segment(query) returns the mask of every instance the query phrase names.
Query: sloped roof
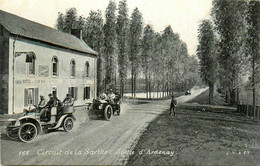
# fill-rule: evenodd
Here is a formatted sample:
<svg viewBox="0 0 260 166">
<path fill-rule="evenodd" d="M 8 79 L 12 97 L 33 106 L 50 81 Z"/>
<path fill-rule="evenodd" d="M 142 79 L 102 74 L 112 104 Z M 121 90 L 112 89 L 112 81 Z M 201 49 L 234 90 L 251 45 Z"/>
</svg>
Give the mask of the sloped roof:
<svg viewBox="0 0 260 166">
<path fill-rule="evenodd" d="M 31 21 L 15 15 L 8 13 L 4 11 L 0 10 L 0 24 L 7 30 L 12 34 L 18 35 L 21 36 L 40 41 L 50 44 L 82 52 L 94 55 L 97 55 L 97 52 L 96 52 L 89 47 L 84 41 L 74 36 L 60 31 L 41 24 Z"/>
</svg>

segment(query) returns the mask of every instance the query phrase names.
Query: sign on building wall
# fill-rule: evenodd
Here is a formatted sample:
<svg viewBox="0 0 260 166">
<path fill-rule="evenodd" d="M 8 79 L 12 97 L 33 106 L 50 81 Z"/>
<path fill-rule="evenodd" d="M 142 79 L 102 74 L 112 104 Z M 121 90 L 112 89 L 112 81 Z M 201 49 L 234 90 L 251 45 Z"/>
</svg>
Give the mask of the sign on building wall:
<svg viewBox="0 0 260 166">
<path fill-rule="evenodd" d="M 43 65 L 39 65 L 39 77 L 48 77 L 49 75 L 49 66 Z"/>
</svg>

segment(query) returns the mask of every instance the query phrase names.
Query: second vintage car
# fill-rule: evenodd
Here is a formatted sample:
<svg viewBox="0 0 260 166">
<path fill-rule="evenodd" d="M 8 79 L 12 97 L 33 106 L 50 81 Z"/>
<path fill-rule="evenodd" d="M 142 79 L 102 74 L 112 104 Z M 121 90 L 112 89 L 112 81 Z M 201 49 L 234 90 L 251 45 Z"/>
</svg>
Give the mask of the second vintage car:
<svg viewBox="0 0 260 166">
<path fill-rule="evenodd" d="M 110 119 L 114 116 L 112 115 L 120 115 L 121 108 L 120 107 L 120 95 L 118 94 L 116 94 L 114 99 L 108 99 L 110 98 L 104 99 L 93 99 L 93 102 L 90 104 L 89 111 L 90 114 L 95 114 L 101 117 L 106 120 L 112 120 Z"/>
</svg>

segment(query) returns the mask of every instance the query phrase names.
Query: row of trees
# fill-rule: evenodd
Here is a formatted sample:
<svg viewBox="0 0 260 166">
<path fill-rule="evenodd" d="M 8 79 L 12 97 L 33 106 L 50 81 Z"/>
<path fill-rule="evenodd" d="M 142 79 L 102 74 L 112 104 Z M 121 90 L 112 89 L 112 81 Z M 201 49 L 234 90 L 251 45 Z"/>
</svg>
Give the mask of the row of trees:
<svg viewBox="0 0 260 166">
<path fill-rule="evenodd" d="M 142 14 L 136 7 L 129 18 L 128 14 L 127 0 L 121 0 L 117 6 L 114 1 L 110 1 L 105 12 L 104 20 L 100 10 L 90 12 L 88 17 L 78 16 L 75 8 L 68 9 L 65 14 L 59 12 L 56 27 L 60 30 L 67 33 L 71 33 L 71 29 L 83 29 L 83 40 L 92 48 L 99 53 L 97 65 L 98 70 L 97 79 L 98 93 L 103 92 L 110 88 L 116 89 L 119 84 L 120 93 L 124 95 L 127 80 L 131 80 L 131 90 L 133 97 L 140 90 L 137 86 L 137 80 L 141 78 L 145 80 L 145 90 L 147 93 L 147 97 L 151 97 L 151 91 L 163 92 L 167 95 L 174 91 L 181 91 L 191 87 L 196 84 L 198 77 L 197 73 L 198 69 L 198 63 L 195 57 L 188 55 L 186 44 L 180 38 L 178 34 L 173 32 L 171 26 L 167 26 L 163 32 L 155 32 L 152 25 L 144 25 Z"/>
<path fill-rule="evenodd" d="M 227 102 L 231 104 L 235 104 L 239 102 L 239 95 L 241 87 L 243 83 L 243 78 L 248 76 L 247 88 L 252 90 L 253 96 L 253 106 L 256 102 L 256 88 L 260 81 L 259 72 L 260 74 L 260 44 L 259 39 L 260 29 L 260 2 L 258 1 L 247 0 L 243 1 L 231 0 L 213 0 L 213 6 L 211 12 L 212 20 L 203 20 L 199 28 L 199 45 L 197 49 L 197 54 L 200 60 L 200 71 L 202 78 L 210 87 L 209 100 L 211 104 L 213 99 L 214 85 L 219 82 L 219 91 L 225 93 Z"/>
</svg>

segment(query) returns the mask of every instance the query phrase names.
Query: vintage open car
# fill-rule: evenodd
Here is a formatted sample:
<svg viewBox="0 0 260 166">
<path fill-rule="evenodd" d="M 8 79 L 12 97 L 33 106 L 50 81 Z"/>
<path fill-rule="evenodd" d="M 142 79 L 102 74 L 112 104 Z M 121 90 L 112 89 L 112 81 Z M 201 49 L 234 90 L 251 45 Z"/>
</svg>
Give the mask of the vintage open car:
<svg viewBox="0 0 260 166">
<path fill-rule="evenodd" d="M 109 99 L 103 100 L 97 99 L 93 99 L 93 102 L 90 104 L 89 111 L 90 109 L 89 113 L 91 114 L 93 113 L 105 119 L 106 120 L 112 120 L 110 119 L 114 116 L 112 115 L 120 115 L 121 108 L 120 107 L 120 95 L 118 94 L 116 94 L 114 99 L 113 100 Z"/>
<path fill-rule="evenodd" d="M 37 135 L 41 133 L 45 130 L 57 129 L 61 127 L 63 127 L 66 132 L 68 132 L 72 131 L 74 124 L 75 118 L 73 115 L 74 111 L 74 107 L 72 106 L 65 106 L 63 107 L 57 107 L 38 109 L 37 108 L 33 111 L 27 110 L 26 109 L 23 115 L 23 116 L 17 119 L 9 119 L 10 122 L 6 129 L 6 133 L 9 138 L 14 139 L 18 138 L 23 142 L 30 142 L 34 140 L 37 136 Z M 43 117 L 43 113 L 45 114 Z"/>
</svg>

